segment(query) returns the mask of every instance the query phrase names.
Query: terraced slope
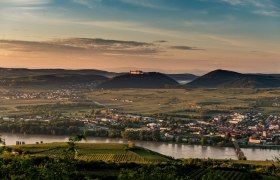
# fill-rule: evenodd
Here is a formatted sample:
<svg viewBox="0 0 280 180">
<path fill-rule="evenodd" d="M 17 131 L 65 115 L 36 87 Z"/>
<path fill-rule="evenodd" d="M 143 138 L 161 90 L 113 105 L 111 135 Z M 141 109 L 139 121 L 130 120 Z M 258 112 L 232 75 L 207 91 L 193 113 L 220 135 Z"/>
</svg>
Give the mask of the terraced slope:
<svg viewBox="0 0 280 180">
<path fill-rule="evenodd" d="M 80 160 L 89 161 L 95 161 L 118 162 L 124 162 L 147 163 L 155 163 L 172 161 L 172 159 L 163 155 L 157 153 L 143 148 L 137 147 L 131 149 L 130 150 L 126 144 L 99 143 L 98 143 L 79 143 L 77 146 L 77 152 L 76 159 Z M 19 150 L 32 156 L 47 156 L 52 157 L 63 156 L 67 148 L 67 143 L 50 143 L 46 144 L 26 145 L 16 146 L 12 146 L 13 149 Z"/>
</svg>

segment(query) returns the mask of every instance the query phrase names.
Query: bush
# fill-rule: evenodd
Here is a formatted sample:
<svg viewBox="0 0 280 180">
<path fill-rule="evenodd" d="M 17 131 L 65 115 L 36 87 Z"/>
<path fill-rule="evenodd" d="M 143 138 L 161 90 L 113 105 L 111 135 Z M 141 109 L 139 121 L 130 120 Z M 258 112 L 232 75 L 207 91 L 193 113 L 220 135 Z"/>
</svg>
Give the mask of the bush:
<svg viewBox="0 0 280 180">
<path fill-rule="evenodd" d="M 134 149 L 136 147 L 134 143 L 129 143 L 128 145 L 128 149 Z"/>
</svg>

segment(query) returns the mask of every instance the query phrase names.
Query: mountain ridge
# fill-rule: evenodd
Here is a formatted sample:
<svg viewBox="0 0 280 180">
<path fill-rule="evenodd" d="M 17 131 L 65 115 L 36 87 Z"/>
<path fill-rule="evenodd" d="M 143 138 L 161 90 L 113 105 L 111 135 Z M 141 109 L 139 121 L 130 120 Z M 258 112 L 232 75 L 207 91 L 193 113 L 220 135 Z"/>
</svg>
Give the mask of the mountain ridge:
<svg viewBox="0 0 280 180">
<path fill-rule="evenodd" d="M 148 72 L 150 73 L 136 74 L 126 74 L 118 76 L 117 76 L 106 82 L 98 86 L 99 88 L 106 89 L 115 89 L 134 88 L 165 88 L 169 87 L 178 86 L 179 85 L 177 81 L 164 74 L 155 72 Z"/>
<path fill-rule="evenodd" d="M 280 87 L 280 79 L 279 75 L 261 74 L 244 74 L 232 71 L 219 69 L 210 72 L 198 78 L 191 82 L 186 85 L 187 87 L 202 88 L 273 88 Z"/>
</svg>

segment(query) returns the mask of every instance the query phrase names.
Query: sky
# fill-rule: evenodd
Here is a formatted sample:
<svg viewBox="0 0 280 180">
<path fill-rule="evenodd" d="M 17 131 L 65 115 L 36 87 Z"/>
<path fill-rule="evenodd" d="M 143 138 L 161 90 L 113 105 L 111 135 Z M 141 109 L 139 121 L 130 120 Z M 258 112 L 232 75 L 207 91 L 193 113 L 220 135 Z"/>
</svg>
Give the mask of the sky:
<svg viewBox="0 0 280 180">
<path fill-rule="evenodd" d="M 157 71 L 173 73 L 187 73 L 202 74 L 217 69 L 224 69 L 247 73 L 280 73 L 280 0 L 275 0 L 0 0 L 0 67 L 52 68 L 81 69 L 98 69 L 121 72 L 133 69 L 140 69 L 146 71 Z"/>
</svg>

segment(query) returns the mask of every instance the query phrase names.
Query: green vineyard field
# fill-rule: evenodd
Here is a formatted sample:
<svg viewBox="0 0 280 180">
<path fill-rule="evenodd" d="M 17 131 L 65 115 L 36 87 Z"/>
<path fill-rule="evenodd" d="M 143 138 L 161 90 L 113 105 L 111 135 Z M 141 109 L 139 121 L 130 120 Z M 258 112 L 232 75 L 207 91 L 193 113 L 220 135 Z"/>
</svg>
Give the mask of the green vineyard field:
<svg viewBox="0 0 280 180">
<path fill-rule="evenodd" d="M 157 163 L 170 161 L 171 159 L 163 155 L 158 154 L 154 152 L 141 148 L 127 149 L 127 144 L 99 143 L 79 143 L 77 146 L 77 154 L 75 157 L 76 159 L 86 161 L 96 161 L 115 162 L 126 163 L 124 162 L 147 163 Z M 34 156 L 51 156 L 49 157 L 58 156 L 62 156 L 66 152 L 67 148 L 67 143 L 52 143 L 48 144 L 26 145 L 18 146 L 14 146 Z"/>
</svg>

